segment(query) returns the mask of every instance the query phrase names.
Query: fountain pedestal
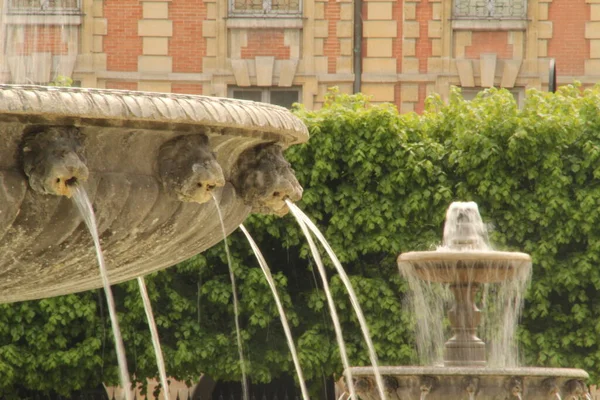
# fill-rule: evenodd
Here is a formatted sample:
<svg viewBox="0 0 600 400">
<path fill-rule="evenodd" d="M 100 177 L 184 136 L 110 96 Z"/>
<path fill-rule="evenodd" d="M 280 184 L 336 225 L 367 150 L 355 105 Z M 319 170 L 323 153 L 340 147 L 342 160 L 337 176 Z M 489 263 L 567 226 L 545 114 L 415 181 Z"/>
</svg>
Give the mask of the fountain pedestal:
<svg viewBox="0 0 600 400">
<path fill-rule="evenodd" d="M 476 331 L 481 319 L 481 313 L 475 303 L 475 297 L 480 285 L 463 283 L 464 284 L 452 284 L 450 287 L 455 299 L 454 307 L 448 313 L 449 318 L 454 335 L 445 344 L 445 350 L 444 365 L 449 366 L 486 366 L 486 356 L 485 343 L 476 335 Z"/>
<path fill-rule="evenodd" d="M 487 246 L 487 234 L 475 203 L 453 203 L 448 210 L 444 234 L 444 246 L 435 251 L 411 252 L 401 254 L 398 259 L 400 269 L 418 299 L 414 301 L 416 312 L 422 313 L 424 329 L 429 329 L 443 318 L 442 312 L 432 317 L 424 308 L 428 306 L 424 293 L 435 296 L 435 301 L 450 301 L 446 288 L 453 294 L 454 304 L 448 314 L 453 335 L 445 344 L 444 365 L 419 367 L 407 366 L 380 367 L 379 372 L 382 376 L 387 400 L 558 400 L 567 398 L 571 400 L 592 399 L 584 382 L 590 377 L 585 371 L 577 369 L 512 367 L 512 357 L 505 357 L 499 361 L 490 356 L 490 364 L 499 364 L 486 367 L 486 345 L 477 335 L 477 329 L 481 321 L 481 313 L 476 304 L 477 292 L 483 290 L 482 298 L 491 292 L 484 285 L 494 284 L 498 293 L 503 293 L 506 297 L 499 296 L 495 302 L 488 297 L 482 304 L 488 312 L 490 304 L 504 311 L 501 322 L 504 337 L 492 336 L 493 341 L 510 342 L 515 337 L 505 333 L 514 327 L 522 297 L 521 293 L 528 280 L 531 269 L 531 257 L 525 253 L 493 251 Z M 354 367 L 349 370 L 354 378 L 356 391 L 363 399 L 382 400 L 376 389 L 373 367 Z M 511 346 L 504 344 L 499 353 L 510 353 Z M 434 339 L 430 332 L 420 332 L 419 337 L 428 336 L 429 341 Z"/>
</svg>

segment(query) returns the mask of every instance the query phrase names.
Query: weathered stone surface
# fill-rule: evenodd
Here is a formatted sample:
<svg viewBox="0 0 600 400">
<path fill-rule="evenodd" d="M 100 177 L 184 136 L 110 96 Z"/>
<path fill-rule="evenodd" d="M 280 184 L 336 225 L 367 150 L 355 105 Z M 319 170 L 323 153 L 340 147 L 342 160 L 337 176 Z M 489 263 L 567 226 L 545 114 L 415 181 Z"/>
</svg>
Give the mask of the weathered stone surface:
<svg viewBox="0 0 600 400">
<path fill-rule="evenodd" d="M 230 182 L 232 169 L 242 153 L 256 146 L 275 143 L 282 148 L 307 140 L 307 130 L 300 120 L 283 108 L 266 104 L 198 96 L 84 89 L 0 85 L 0 261 L 0 303 L 47 297 L 102 287 L 91 238 L 74 204 L 67 197 L 42 194 L 30 187 L 23 168 L 23 139 L 27 132 L 40 132 L 59 127 L 76 128 L 81 139 L 89 177 L 84 185 L 95 208 L 101 241 L 111 282 L 116 283 L 168 267 L 200 252 L 223 240 L 216 208 L 212 200 L 202 204 L 180 201 L 165 191 L 159 177 L 159 152 L 165 143 L 184 135 L 205 135 L 224 176 L 225 186 L 213 190 L 222 210 L 228 235 L 239 226 L 251 211 Z"/>
<path fill-rule="evenodd" d="M 578 369 L 554 368 L 497 368 L 465 367 L 395 367 L 381 366 L 380 371 L 384 379 L 384 385 L 389 399 L 416 400 L 425 398 L 429 400 L 461 400 L 471 398 L 484 400 L 513 399 L 543 400 L 554 398 L 582 398 L 587 390 L 585 382 L 589 377 L 585 371 Z M 356 382 L 355 386 L 358 394 L 371 400 L 380 400 L 373 376 L 373 369 L 369 367 L 354 367 L 350 369 Z"/>
<path fill-rule="evenodd" d="M 280 147 L 276 145 L 268 145 L 264 146 L 257 146 L 244 152 L 240 157 L 237 165 L 233 168 L 232 183 L 245 202 L 252 207 L 252 211 L 260 213 L 273 213 L 279 215 L 285 215 L 289 210 L 284 200 L 289 199 L 293 201 L 300 200 L 302 193 L 302 188 L 296 179 L 290 165 L 284 158 Z"/>
<path fill-rule="evenodd" d="M 211 194 L 217 188 L 224 186 L 225 182 L 222 170 L 210 148 L 207 136 L 203 135 L 184 135 L 176 138 L 164 144 L 159 151 L 158 162 L 159 174 L 165 191 L 174 195 L 181 201 L 203 203 L 211 200 Z"/>
</svg>

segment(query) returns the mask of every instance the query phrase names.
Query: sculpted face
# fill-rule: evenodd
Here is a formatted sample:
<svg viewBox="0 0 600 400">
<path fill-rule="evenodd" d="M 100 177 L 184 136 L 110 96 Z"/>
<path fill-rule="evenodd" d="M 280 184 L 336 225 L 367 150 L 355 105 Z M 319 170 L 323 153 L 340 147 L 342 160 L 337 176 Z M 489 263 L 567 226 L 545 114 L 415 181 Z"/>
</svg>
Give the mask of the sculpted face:
<svg viewBox="0 0 600 400">
<path fill-rule="evenodd" d="M 174 139 L 164 144 L 159 151 L 158 165 L 160 177 L 165 190 L 176 196 L 180 201 L 201 203 L 205 203 L 211 199 L 211 192 L 218 187 L 224 186 L 225 182 L 222 170 L 210 148 L 208 138 L 204 135 L 186 135 Z"/>
<path fill-rule="evenodd" d="M 24 140 L 22 149 L 24 170 L 29 179 L 29 183 L 32 189 L 42 194 L 48 194 L 71 197 L 72 193 L 72 187 L 77 183 L 88 179 L 89 171 L 85 164 L 84 149 L 82 143 L 82 136 L 76 127 L 50 127 L 40 132 L 27 134 Z"/>
<path fill-rule="evenodd" d="M 290 165 L 283 156 L 281 147 L 269 144 L 250 149 L 243 153 L 240 157 L 232 175 L 232 183 L 247 204 L 252 206 L 253 212 L 268 214 L 285 215 L 289 210 L 285 202 L 286 198 L 294 202 L 301 199 L 303 189 L 298 182 Z"/>
</svg>

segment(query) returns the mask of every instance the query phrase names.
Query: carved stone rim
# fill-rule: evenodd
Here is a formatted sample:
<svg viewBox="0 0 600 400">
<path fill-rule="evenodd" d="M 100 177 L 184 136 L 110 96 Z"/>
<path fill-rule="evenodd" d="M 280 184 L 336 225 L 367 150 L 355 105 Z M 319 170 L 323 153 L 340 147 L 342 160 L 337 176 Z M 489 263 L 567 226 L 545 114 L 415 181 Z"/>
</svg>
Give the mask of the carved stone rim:
<svg viewBox="0 0 600 400">
<path fill-rule="evenodd" d="M 465 261 L 487 261 L 526 262 L 530 263 L 531 259 L 530 255 L 525 253 L 516 252 L 469 250 L 454 251 L 450 250 L 441 250 L 437 251 L 409 252 L 400 254 L 398 258 L 398 263 L 413 262 L 442 262 Z"/>
<path fill-rule="evenodd" d="M 582 369 L 566 368 L 521 367 L 500 368 L 482 367 L 429 367 L 407 366 L 382 366 L 378 368 L 382 375 L 399 376 L 413 376 L 418 375 L 441 376 L 512 376 L 535 377 L 556 377 L 580 379 L 589 379 L 589 374 Z M 374 374 L 372 367 L 350 367 L 353 376 L 373 376 Z"/>
<path fill-rule="evenodd" d="M 121 127 L 145 125 L 150 129 L 171 129 L 179 125 L 188 126 L 190 130 L 199 127 L 225 132 L 233 130 L 244 136 L 261 136 L 278 142 L 285 147 L 308 140 L 308 131 L 302 121 L 285 108 L 269 104 L 242 100 L 195 95 L 83 88 L 55 87 L 28 85 L 11 85 L 1 84 L 0 89 L 0 120 L 6 120 L 13 116 L 24 118 L 33 123 L 77 124 L 78 120 L 91 120 L 94 124 Z"/>
</svg>

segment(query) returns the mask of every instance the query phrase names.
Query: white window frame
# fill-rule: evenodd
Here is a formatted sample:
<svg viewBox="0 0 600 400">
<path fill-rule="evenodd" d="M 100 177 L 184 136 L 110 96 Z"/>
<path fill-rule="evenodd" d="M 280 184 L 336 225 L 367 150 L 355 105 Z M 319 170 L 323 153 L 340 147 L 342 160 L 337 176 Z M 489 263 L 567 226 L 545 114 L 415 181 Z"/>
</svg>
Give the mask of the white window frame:
<svg viewBox="0 0 600 400">
<path fill-rule="evenodd" d="M 236 0 L 229 0 L 229 16 L 236 17 L 262 17 L 260 18 L 268 17 L 275 18 L 279 17 L 281 18 L 298 17 L 302 16 L 303 10 L 303 0 L 298 0 L 298 10 L 283 10 L 281 11 L 272 9 L 272 0 L 262 0 L 262 10 L 245 10 L 235 9 L 235 4 Z"/>
<path fill-rule="evenodd" d="M 244 91 L 261 92 L 261 98 L 260 102 L 272 104 L 271 101 L 271 93 L 279 91 L 296 91 L 298 94 L 298 103 L 302 103 L 302 89 L 300 86 L 282 87 L 261 87 L 251 86 L 247 87 L 233 86 L 228 86 L 228 97 L 233 98 L 234 91 Z"/>
</svg>

